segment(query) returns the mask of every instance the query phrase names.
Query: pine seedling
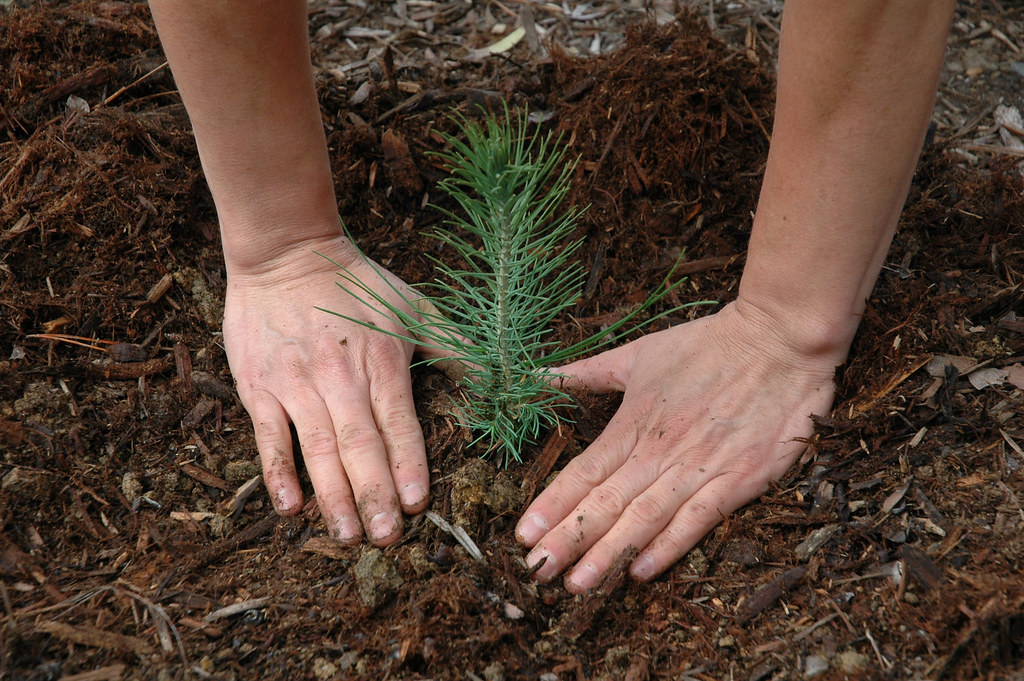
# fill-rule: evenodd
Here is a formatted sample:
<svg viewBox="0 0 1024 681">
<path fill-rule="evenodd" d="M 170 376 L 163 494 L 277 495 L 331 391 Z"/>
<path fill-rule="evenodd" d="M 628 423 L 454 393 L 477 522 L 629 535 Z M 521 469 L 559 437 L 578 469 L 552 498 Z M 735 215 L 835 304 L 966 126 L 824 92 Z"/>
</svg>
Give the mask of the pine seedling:
<svg viewBox="0 0 1024 681">
<path fill-rule="evenodd" d="M 411 300 L 382 275 L 380 280 L 420 314 L 420 319 L 386 301 L 374 287 L 341 268 L 339 287 L 405 328 L 417 346 L 445 350 L 464 370 L 461 394 L 454 409 L 461 423 L 478 434 L 477 440 L 504 457 L 505 465 L 518 460 L 525 445 L 559 422 L 558 409 L 572 404 L 568 396 L 556 387 L 559 375 L 551 369 L 622 337 L 628 324 L 683 282 L 669 283 L 670 275 L 644 303 L 617 323 L 578 343 L 562 348 L 550 336 L 552 322 L 582 296 L 585 272 L 572 258 L 582 241 L 570 239 L 583 209 L 574 207 L 558 212 L 569 189 L 575 161 L 566 162 L 558 137 L 529 134 L 526 114 L 510 115 L 506 108 L 503 121 L 489 114 L 482 125 L 461 116 L 454 117 L 465 139 L 443 134 L 451 149 L 437 153 L 452 174 L 438 184 L 459 205 L 460 212 L 439 208 L 447 219 L 429 235 L 454 251 L 461 263 L 458 267 L 432 257 L 438 276 L 433 285 L 439 294 Z M 379 331 L 379 326 L 338 315 Z M 680 308 L 674 308 L 645 321 L 641 326 Z"/>
</svg>

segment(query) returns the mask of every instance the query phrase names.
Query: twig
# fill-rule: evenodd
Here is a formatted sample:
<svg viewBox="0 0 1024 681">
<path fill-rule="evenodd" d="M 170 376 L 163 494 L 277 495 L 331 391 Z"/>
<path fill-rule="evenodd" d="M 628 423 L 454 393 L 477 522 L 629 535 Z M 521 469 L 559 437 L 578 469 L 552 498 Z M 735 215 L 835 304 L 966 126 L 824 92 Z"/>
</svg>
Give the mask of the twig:
<svg viewBox="0 0 1024 681">
<path fill-rule="evenodd" d="M 483 561 L 483 554 L 463 528 L 452 525 L 435 513 L 431 511 L 427 511 L 424 515 L 439 528 L 453 536 L 473 558 L 479 561 Z"/>
<path fill-rule="evenodd" d="M 885 658 L 882 654 L 876 641 L 867 627 L 863 630 L 871 645 L 881 666 L 886 670 L 891 670 L 894 666 L 892 662 Z"/>
<path fill-rule="evenodd" d="M 163 63 L 151 70 L 128 85 L 121 88 L 103 100 L 102 104 L 106 106 L 110 104 L 116 99 L 130 89 L 168 66 L 168 62 L 164 61 Z"/>
<path fill-rule="evenodd" d="M 272 601 L 272 597 L 263 597 L 261 598 L 251 599 L 223 607 L 210 613 L 204 617 L 204 622 L 211 623 L 217 620 L 234 616 L 248 611 L 262 609 Z"/>
</svg>

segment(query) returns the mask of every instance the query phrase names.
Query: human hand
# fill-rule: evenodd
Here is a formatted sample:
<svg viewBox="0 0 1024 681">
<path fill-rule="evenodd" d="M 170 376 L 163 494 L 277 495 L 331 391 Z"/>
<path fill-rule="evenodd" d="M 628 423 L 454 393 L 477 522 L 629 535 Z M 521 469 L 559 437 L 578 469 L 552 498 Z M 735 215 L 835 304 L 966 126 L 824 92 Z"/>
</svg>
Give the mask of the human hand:
<svg viewBox="0 0 1024 681">
<path fill-rule="evenodd" d="M 429 476 L 422 435 L 413 404 L 409 365 L 413 350 L 412 344 L 315 309 L 317 305 L 376 325 L 383 330 L 403 335 L 405 331 L 336 286 L 338 268 L 314 250 L 344 265 L 355 276 L 397 305 L 405 304 L 345 238 L 338 236 L 296 242 L 263 265 L 235 272 L 229 262 L 224 327 L 225 347 L 241 400 L 252 419 L 267 488 L 276 510 L 285 515 L 298 514 L 304 503 L 297 477 L 289 423 L 295 424 L 302 455 L 330 534 L 344 544 L 358 543 L 364 530 L 375 545 L 386 546 L 402 534 L 401 510 L 411 514 L 425 509 L 428 500 Z M 411 294 L 401 281 L 379 268 L 406 297 Z"/>
<path fill-rule="evenodd" d="M 533 548 L 526 560 L 531 567 L 547 557 L 534 576 L 546 582 L 575 562 L 565 579 L 566 589 L 581 593 L 596 585 L 618 556 L 631 545 L 641 550 L 629 568 L 635 578 L 648 581 L 669 567 L 730 513 L 763 492 L 769 481 L 784 474 L 806 446 L 799 440 L 812 434 L 811 414 L 826 414 L 834 396 L 833 374 L 843 355 L 804 353 L 787 341 L 785 329 L 759 310 L 737 300 L 713 315 L 647 336 L 626 345 L 560 368 L 568 385 L 603 391 L 624 390 L 622 404 L 602 434 L 580 455 L 573 459 L 526 511 L 515 532 L 520 541 Z"/>
</svg>

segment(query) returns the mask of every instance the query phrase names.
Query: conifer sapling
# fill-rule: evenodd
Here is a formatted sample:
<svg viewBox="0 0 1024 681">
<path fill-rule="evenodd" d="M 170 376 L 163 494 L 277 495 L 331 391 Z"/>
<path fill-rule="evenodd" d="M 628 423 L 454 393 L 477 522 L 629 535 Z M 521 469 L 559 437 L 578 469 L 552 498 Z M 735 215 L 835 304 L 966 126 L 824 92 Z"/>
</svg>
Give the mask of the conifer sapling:
<svg viewBox="0 0 1024 681">
<path fill-rule="evenodd" d="M 556 410 L 572 402 L 556 385 L 558 376 L 551 369 L 624 336 L 629 323 L 683 282 L 664 282 L 643 304 L 618 322 L 588 338 L 562 349 L 550 337 L 552 322 L 582 295 L 585 272 L 572 257 L 582 242 L 570 239 L 583 208 L 558 210 L 569 188 L 575 162 L 568 162 L 553 135 L 529 135 L 527 115 L 506 112 L 502 120 L 488 113 L 482 125 L 461 116 L 455 118 L 465 139 L 443 134 L 450 150 L 437 153 L 452 174 L 438 184 L 459 205 L 460 213 L 441 208 L 447 219 L 429 235 L 454 250 L 461 265 L 455 266 L 432 257 L 439 277 L 432 283 L 437 295 L 418 285 L 414 289 L 424 297 L 411 300 L 382 275 L 379 282 L 362 282 L 342 267 L 339 287 L 405 328 L 415 345 L 446 350 L 465 370 L 455 411 L 461 423 L 476 432 L 489 451 L 498 451 L 507 463 L 520 460 L 522 448 L 560 420 Z M 385 300 L 374 288 L 382 283 L 400 295 L 409 306 L 420 311 L 419 319 Z M 349 320 L 385 333 L 378 326 L 339 314 Z M 646 320 L 640 326 L 672 312 L 674 308 Z M 680 307 L 712 302 L 703 300 Z"/>
</svg>

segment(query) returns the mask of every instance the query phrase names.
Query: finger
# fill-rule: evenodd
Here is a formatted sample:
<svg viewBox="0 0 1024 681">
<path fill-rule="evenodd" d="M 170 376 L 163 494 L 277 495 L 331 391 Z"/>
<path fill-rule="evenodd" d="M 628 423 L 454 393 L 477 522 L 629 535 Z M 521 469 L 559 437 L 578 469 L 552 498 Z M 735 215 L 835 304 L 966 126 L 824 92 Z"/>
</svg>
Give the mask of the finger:
<svg viewBox="0 0 1024 681">
<path fill-rule="evenodd" d="M 316 494 L 319 506 L 331 535 L 340 542 L 347 544 L 357 544 L 362 534 L 362 528 L 349 479 L 338 453 L 337 441 L 329 412 L 321 397 L 313 393 L 299 393 L 285 405 L 296 428 L 303 458 Z"/>
<path fill-rule="evenodd" d="M 387 452 L 372 413 L 368 386 L 346 381 L 332 383 L 332 391 L 325 396 L 330 407 L 336 437 L 334 451 L 347 475 L 358 507 L 358 513 L 368 536 L 375 545 L 386 546 L 400 537 L 402 532 L 402 520 L 399 501 L 389 465 Z"/>
<path fill-rule="evenodd" d="M 760 491 L 760 487 L 755 487 L 732 474 L 716 476 L 706 484 L 681 506 L 668 524 L 640 553 L 634 560 L 629 571 L 637 580 L 648 581 L 659 575 L 681 558 L 702 538 L 730 514 L 755 497 Z"/>
<path fill-rule="evenodd" d="M 247 393 L 242 401 L 252 420 L 257 448 L 262 464 L 265 485 L 275 508 L 281 515 L 294 515 L 303 508 L 303 496 L 298 480 L 292 448 L 292 439 L 287 415 L 278 400 L 268 393 L 260 391 L 244 391 L 240 389 L 240 395 Z"/>
<path fill-rule="evenodd" d="M 606 428 L 585 451 L 573 459 L 560 471 L 552 482 L 529 506 L 518 523 L 515 531 L 518 541 L 530 547 L 535 546 L 550 530 L 567 517 L 574 507 L 595 488 L 606 480 L 621 466 L 637 441 L 635 428 L 621 410 L 613 416 Z"/>
<path fill-rule="evenodd" d="M 610 526 L 576 564 L 565 578 L 565 586 L 570 592 L 581 593 L 593 588 L 622 553 L 632 546 L 642 550 L 670 523 L 677 511 L 691 495 L 701 488 L 706 481 L 702 474 L 682 462 L 673 465 L 648 487 L 626 504 L 619 514 L 608 504 L 598 505 L 602 496 L 586 499 L 580 507 L 581 514 L 591 513 L 600 524 Z M 588 501 L 597 505 L 595 511 L 588 510 Z M 604 486 L 612 485 L 618 474 Z"/>
<path fill-rule="evenodd" d="M 429 477 L 422 430 L 418 421 L 412 396 L 412 384 L 409 371 L 399 362 L 379 367 L 368 367 L 373 395 L 372 402 L 372 412 L 386 450 L 394 486 L 397 491 L 402 508 L 407 513 L 418 513 L 425 509 L 428 501 Z"/>
<path fill-rule="evenodd" d="M 590 447 L 567 464 L 545 491 L 530 505 L 517 526 L 516 534 L 519 541 L 534 548 L 527 557 L 527 563 L 533 566 L 545 558 L 545 563 L 534 576 L 543 581 L 551 579 L 572 559 L 587 549 L 590 544 L 583 545 L 587 537 L 601 529 L 595 520 L 575 511 L 580 503 L 603 485 L 622 467 L 637 442 L 636 432 L 621 410 L 611 421 L 606 429 Z M 601 491 L 602 501 L 610 507 L 622 503 L 630 493 L 622 479 Z"/>
<path fill-rule="evenodd" d="M 600 392 L 624 391 L 629 379 L 630 368 L 637 351 L 637 341 L 599 354 L 592 357 L 576 361 L 553 370 L 554 373 L 565 375 L 558 387 L 571 388 L 584 388 Z"/>
</svg>

